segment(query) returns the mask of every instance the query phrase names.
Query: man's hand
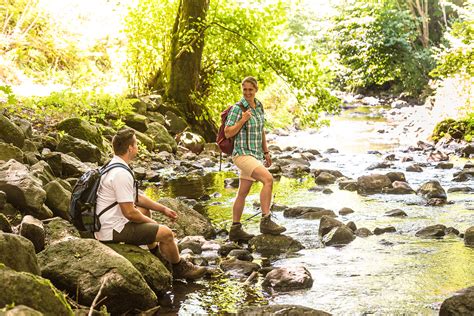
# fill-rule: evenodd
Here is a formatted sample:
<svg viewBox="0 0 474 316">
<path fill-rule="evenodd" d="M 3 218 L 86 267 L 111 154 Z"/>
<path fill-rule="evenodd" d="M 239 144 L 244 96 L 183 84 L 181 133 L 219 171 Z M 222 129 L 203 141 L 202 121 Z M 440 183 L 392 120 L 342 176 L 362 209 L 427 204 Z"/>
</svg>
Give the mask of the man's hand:
<svg viewBox="0 0 474 316">
<path fill-rule="evenodd" d="M 167 207 L 165 207 L 165 209 L 161 212 L 168 217 L 173 220 L 176 220 L 178 216 L 176 212 Z"/>
</svg>

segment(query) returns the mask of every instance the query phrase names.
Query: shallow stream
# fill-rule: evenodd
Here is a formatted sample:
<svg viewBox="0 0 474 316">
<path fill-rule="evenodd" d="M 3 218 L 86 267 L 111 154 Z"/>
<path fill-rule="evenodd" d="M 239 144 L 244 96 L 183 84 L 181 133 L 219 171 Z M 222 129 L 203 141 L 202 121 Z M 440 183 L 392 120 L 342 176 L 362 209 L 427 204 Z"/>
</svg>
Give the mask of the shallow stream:
<svg viewBox="0 0 474 316">
<path fill-rule="evenodd" d="M 217 314 L 236 311 L 240 306 L 264 304 L 296 304 L 326 311 L 335 315 L 386 314 L 408 314 L 437 315 L 440 303 L 459 289 L 474 285 L 474 250 L 464 246 L 462 238 L 450 234 L 443 239 L 422 239 L 414 236 L 417 231 L 429 225 L 440 224 L 453 227 L 462 232 L 474 224 L 474 193 L 448 193 L 448 200 L 454 203 L 443 206 L 425 206 L 422 199 L 416 195 L 381 195 L 362 196 L 354 192 L 339 190 L 337 184 L 326 186 L 334 192 L 327 194 L 307 190 L 316 185 L 311 174 L 299 179 L 280 178 L 274 185 L 275 203 L 291 206 L 316 206 L 330 209 L 337 213 L 342 207 L 349 207 L 356 212 L 337 218 L 342 222 L 354 221 L 358 227 L 365 227 L 371 229 L 393 225 L 398 232 L 356 239 L 346 247 L 323 247 L 317 235 L 319 220 L 284 218 L 281 212 L 276 214 L 278 221 L 287 228 L 286 234 L 300 241 L 306 248 L 291 257 L 273 258 L 273 266 L 303 265 L 309 270 L 314 280 L 312 288 L 308 290 L 275 294 L 267 293 L 261 290 L 259 283 L 245 291 L 240 282 L 230 279 L 204 280 L 193 286 L 178 284 L 175 288 L 175 305 L 179 307 L 179 315 L 202 314 Z M 311 163 L 312 169 L 335 169 L 352 178 L 373 173 L 404 172 L 410 186 L 416 190 L 421 184 L 432 179 L 437 179 L 446 190 L 456 186 L 474 186 L 474 181 L 460 183 L 452 182 L 453 173 L 459 170 L 468 160 L 453 159 L 454 168 L 449 170 L 435 169 L 436 163 L 429 163 L 421 173 L 405 172 L 406 167 L 414 162 L 426 163 L 427 156 L 419 152 L 406 152 L 402 151 L 411 140 L 398 138 L 382 131 L 392 124 L 370 112 L 349 111 L 334 120 L 330 127 L 315 133 L 300 131 L 287 136 L 275 136 L 271 142 L 283 148 L 290 146 L 319 150 L 327 161 L 323 163 L 321 157 Z M 204 209 L 218 227 L 226 227 L 231 217 L 231 207 L 237 188 L 224 188 L 224 178 L 236 177 L 232 171 L 208 173 L 205 177 L 191 176 L 170 181 L 157 188 L 149 188 L 147 192 L 153 195 L 179 196 L 196 199 L 206 194 L 216 197 L 206 202 Z M 253 205 L 259 198 L 260 185 L 254 185 L 247 201 L 244 218 L 258 212 Z M 391 169 L 366 170 L 371 165 L 381 161 L 390 153 L 394 153 L 397 159 Z M 384 213 L 393 209 L 403 209 L 409 216 L 404 218 L 386 217 Z M 246 223 L 249 232 L 258 233 L 258 223 L 256 219 Z M 340 153 L 324 153 L 327 148 L 336 148 Z M 401 157 L 414 157 L 412 162 L 401 162 Z M 378 150 L 380 154 L 369 153 Z"/>
</svg>

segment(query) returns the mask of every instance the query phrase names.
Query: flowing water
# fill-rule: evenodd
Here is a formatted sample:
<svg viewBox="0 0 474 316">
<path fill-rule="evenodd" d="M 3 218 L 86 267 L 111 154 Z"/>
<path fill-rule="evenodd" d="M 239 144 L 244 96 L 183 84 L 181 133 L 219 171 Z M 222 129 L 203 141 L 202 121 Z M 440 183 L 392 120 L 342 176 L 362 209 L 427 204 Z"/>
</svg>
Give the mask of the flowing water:
<svg viewBox="0 0 474 316">
<path fill-rule="evenodd" d="M 354 192 L 339 190 L 337 184 L 326 186 L 334 192 L 330 194 L 307 190 L 315 185 L 313 176 L 309 175 L 299 179 L 280 178 L 274 185 L 275 203 L 291 206 L 315 206 L 327 208 L 336 212 L 343 207 L 354 209 L 354 213 L 337 218 L 343 222 L 354 221 L 358 227 L 365 227 L 371 229 L 393 225 L 398 232 L 356 239 L 351 244 L 339 248 L 322 246 L 317 235 L 319 220 L 284 218 L 281 213 L 276 213 L 278 221 L 287 228 L 286 234 L 300 241 L 306 248 L 291 257 L 273 258 L 272 265 L 277 266 L 304 265 L 315 279 L 311 289 L 287 293 L 274 294 L 263 292 L 258 283 L 249 290 L 245 290 L 238 281 L 230 279 L 198 282 L 192 290 L 187 286 L 178 287 L 174 304 L 180 304 L 179 315 L 202 314 L 216 314 L 235 311 L 243 305 L 274 304 L 296 304 L 326 311 L 336 315 L 373 314 L 436 315 L 441 302 L 459 289 L 474 285 L 474 250 L 464 246 L 462 239 L 454 235 L 447 236 L 443 239 L 422 239 L 414 236 L 418 230 L 428 225 L 441 224 L 454 227 L 462 232 L 474 224 L 474 195 L 467 193 L 448 193 L 448 200 L 454 203 L 443 206 L 425 206 L 421 198 L 415 195 L 380 195 L 362 196 Z M 402 152 L 403 145 L 412 140 L 386 135 L 379 131 L 394 123 L 370 114 L 354 116 L 353 110 L 333 120 L 331 126 L 316 133 L 300 131 L 288 136 L 275 137 L 272 142 L 282 147 L 298 144 L 301 148 L 316 148 L 329 160 L 322 163 L 320 158 L 312 162 L 311 168 L 335 169 L 352 178 L 372 173 L 385 173 L 391 171 L 404 171 L 408 183 L 415 189 L 428 180 L 437 179 L 446 190 L 455 186 L 474 186 L 473 181 L 461 183 L 452 182 L 452 174 L 460 169 L 466 160 L 454 160 L 455 168 L 450 170 L 435 169 L 434 164 L 427 166 L 422 173 L 406 172 L 405 167 L 414 162 L 394 161 L 394 168 L 370 171 L 366 170 L 371 164 L 382 161 L 385 154 L 394 153 L 398 159 L 407 156 L 413 157 L 415 162 L 426 163 L 426 156 L 415 152 Z M 164 183 L 156 192 L 164 196 L 182 196 L 196 199 L 203 195 L 218 193 L 203 208 L 217 226 L 229 225 L 232 203 L 236 193 L 235 188 L 224 188 L 224 178 L 235 177 L 233 172 L 211 172 L 204 177 L 191 176 Z M 247 200 L 244 217 L 248 217 L 256 212 L 252 202 L 258 202 L 260 186 L 255 184 Z M 385 217 L 383 213 L 393 209 L 403 209 L 409 216 L 404 218 Z M 258 233 L 258 221 L 252 220 L 245 225 L 251 233 Z M 336 148 L 340 153 L 324 154 L 326 148 Z M 377 150 L 383 154 L 370 154 L 366 152 Z"/>
</svg>

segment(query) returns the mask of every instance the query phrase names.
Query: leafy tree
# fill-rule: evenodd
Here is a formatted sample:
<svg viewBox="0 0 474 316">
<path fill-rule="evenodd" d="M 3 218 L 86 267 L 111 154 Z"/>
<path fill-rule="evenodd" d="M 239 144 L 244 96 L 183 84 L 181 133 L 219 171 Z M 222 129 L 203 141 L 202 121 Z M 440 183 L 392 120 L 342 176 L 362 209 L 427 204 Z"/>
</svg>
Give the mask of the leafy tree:
<svg viewBox="0 0 474 316">
<path fill-rule="evenodd" d="M 397 92 L 407 91 L 415 96 L 419 94 L 428 81 L 428 73 L 433 67 L 430 51 L 416 44 L 418 35 L 417 28 L 417 23 L 409 11 L 399 7 L 396 3 L 389 1 L 376 2 L 372 1 L 350 1 L 341 8 L 342 15 L 336 19 L 336 24 L 333 35 L 335 48 L 339 55 L 339 61 L 342 67 L 339 72 L 339 82 L 350 88 L 383 89 L 391 88 Z"/>
</svg>

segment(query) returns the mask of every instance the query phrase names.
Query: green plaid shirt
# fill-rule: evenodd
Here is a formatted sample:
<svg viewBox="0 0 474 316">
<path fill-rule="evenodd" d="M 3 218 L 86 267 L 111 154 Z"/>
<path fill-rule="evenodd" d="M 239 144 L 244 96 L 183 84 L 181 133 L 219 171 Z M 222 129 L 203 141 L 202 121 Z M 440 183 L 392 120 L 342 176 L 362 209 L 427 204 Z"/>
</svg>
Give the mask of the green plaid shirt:
<svg viewBox="0 0 474 316">
<path fill-rule="evenodd" d="M 234 139 L 234 149 L 232 154 L 233 156 L 240 155 L 250 155 L 258 159 L 263 159 L 263 150 L 262 145 L 263 137 L 262 137 L 264 126 L 264 112 L 262 104 L 259 100 L 255 99 L 256 106 L 255 110 L 251 108 L 245 98 L 242 98 L 239 102 L 243 104 L 244 108 L 251 109 L 252 116 L 243 126 L 241 130 L 237 133 Z M 235 104 L 229 112 L 226 122 L 226 126 L 233 126 L 242 116 L 242 111 L 238 104 Z"/>
</svg>

